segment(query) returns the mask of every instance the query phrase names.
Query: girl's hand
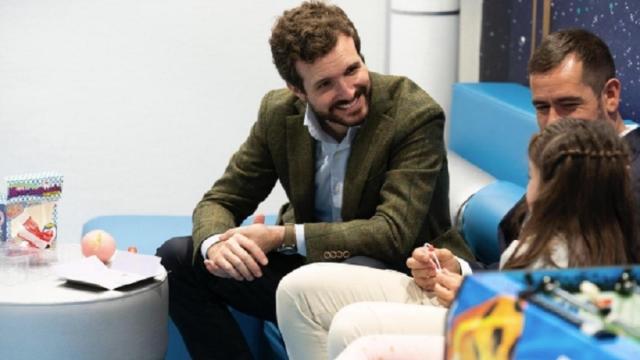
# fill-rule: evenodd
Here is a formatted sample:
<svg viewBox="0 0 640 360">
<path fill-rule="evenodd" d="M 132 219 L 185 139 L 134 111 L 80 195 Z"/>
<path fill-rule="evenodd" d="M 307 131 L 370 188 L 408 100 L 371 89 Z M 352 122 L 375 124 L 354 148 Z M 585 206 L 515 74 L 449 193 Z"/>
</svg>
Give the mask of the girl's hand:
<svg viewBox="0 0 640 360">
<path fill-rule="evenodd" d="M 454 273 L 460 273 L 460 266 L 455 256 L 447 249 L 440 249 L 424 246 L 416 248 L 413 252 L 412 255 L 406 262 L 407 266 L 411 271 L 412 276 L 419 287 L 427 291 L 433 291 L 436 281 L 436 275 L 438 272 L 438 267 L 434 261 L 434 255 L 437 257 L 440 267 Z"/>
<path fill-rule="evenodd" d="M 463 276 L 449 271 L 444 268 L 441 272 L 437 273 L 435 277 L 435 281 L 434 292 L 439 302 L 445 307 L 449 307 L 454 299 L 461 284 L 463 279 Z"/>
</svg>

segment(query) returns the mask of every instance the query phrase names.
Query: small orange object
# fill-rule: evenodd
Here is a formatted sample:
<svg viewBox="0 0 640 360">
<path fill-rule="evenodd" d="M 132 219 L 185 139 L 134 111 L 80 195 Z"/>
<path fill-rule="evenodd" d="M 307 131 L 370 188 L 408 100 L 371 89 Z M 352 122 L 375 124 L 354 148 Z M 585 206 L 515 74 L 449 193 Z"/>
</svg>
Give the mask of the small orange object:
<svg viewBox="0 0 640 360">
<path fill-rule="evenodd" d="M 138 253 L 138 251 L 136 247 L 134 246 L 129 246 L 127 250 L 128 252 L 133 253 Z"/>
<path fill-rule="evenodd" d="M 84 235 L 81 241 L 81 246 L 82 254 L 86 257 L 96 255 L 103 263 L 108 263 L 115 252 L 116 248 L 116 244 L 114 238 L 108 233 L 103 230 L 96 229 L 98 230 L 93 230 Z"/>
<path fill-rule="evenodd" d="M 609 298 L 600 298 L 596 300 L 596 306 L 601 309 L 607 308 L 611 308 L 613 304 L 613 299 Z"/>
</svg>

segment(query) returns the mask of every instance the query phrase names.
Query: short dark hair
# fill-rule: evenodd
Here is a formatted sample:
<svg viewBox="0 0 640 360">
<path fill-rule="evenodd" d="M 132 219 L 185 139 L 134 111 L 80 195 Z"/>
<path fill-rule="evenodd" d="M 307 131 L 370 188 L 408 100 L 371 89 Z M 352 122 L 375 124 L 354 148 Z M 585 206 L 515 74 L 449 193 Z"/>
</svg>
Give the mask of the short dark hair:
<svg viewBox="0 0 640 360">
<path fill-rule="evenodd" d="M 582 82 L 591 87 L 596 95 L 600 93 L 609 79 L 615 78 L 615 63 L 608 47 L 598 36 L 584 29 L 573 28 L 562 30 L 552 33 L 545 37 L 538 48 L 534 51 L 528 65 L 528 75 L 545 73 L 556 67 L 568 56 L 574 54 L 583 64 Z"/>
<path fill-rule="evenodd" d="M 318 1 L 308 1 L 295 8 L 285 11 L 278 19 L 272 30 L 271 37 L 269 41 L 271 49 L 273 61 L 282 79 L 304 92 L 303 82 L 295 67 L 296 61 L 300 60 L 307 63 L 311 63 L 331 52 L 337 43 L 338 35 L 343 34 L 353 38 L 357 52 L 360 54 L 360 39 L 356 28 L 341 8 Z"/>
</svg>

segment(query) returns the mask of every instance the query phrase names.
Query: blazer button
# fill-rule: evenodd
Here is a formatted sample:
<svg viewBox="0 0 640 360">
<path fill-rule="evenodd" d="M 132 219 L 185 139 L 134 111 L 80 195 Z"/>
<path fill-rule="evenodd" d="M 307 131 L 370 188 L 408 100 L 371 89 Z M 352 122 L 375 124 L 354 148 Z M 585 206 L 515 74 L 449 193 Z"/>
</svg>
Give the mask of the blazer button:
<svg viewBox="0 0 640 360">
<path fill-rule="evenodd" d="M 343 254 L 345 258 L 349 258 L 350 256 L 350 252 L 347 250 L 346 249 L 343 253 Z"/>
<path fill-rule="evenodd" d="M 335 251 L 330 251 L 331 260 L 332 259 L 336 259 L 337 257 L 337 252 Z"/>
<path fill-rule="evenodd" d="M 323 254 L 324 259 L 330 259 L 330 253 L 329 251 L 325 251 Z"/>
</svg>

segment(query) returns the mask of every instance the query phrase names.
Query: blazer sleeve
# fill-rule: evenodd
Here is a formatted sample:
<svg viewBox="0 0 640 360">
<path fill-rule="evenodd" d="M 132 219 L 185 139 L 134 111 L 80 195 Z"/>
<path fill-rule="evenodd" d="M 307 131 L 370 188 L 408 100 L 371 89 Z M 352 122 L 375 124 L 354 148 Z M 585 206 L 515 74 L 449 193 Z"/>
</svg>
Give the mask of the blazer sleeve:
<svg viewBox="0 0 640 360">
<path fill-rule="evenodd" d="M 201 243 L 211 235 L 218 234 L 238 225 L 241 221 L 254 212 L 258 205 L 266 198 L 273 188 L 277 180 L 274 164 L 270 155 L 266 137 L 268 125 L 264 116 L 269 99 L 270 93 L 263 98 L 258 116 L 258 120 L 253 126 L 248 137 L 231 159 L 223 175 L 203 197 L 197 205 L 193 213 L 193 227 L 192 236 L 194 244 L 194 256 L 199 253 Z"/>
</svg>

